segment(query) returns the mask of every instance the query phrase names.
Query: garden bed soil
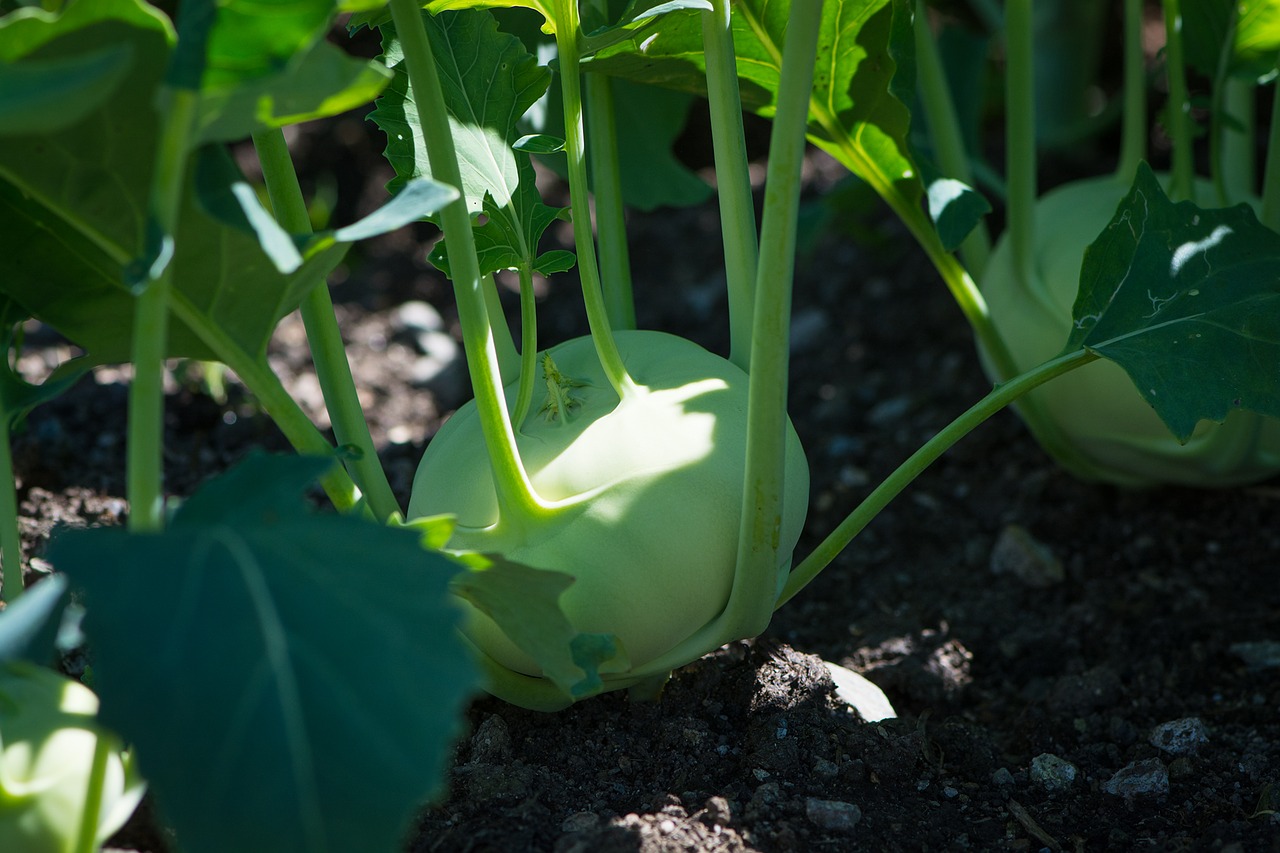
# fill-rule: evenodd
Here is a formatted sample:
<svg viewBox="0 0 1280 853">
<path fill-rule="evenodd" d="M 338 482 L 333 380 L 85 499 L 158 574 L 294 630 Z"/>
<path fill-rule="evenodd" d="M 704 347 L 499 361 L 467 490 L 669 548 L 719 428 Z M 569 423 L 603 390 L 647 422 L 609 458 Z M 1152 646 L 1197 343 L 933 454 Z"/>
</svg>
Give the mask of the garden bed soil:
<svg viewBox="0 0 1280 853">
<path fill-rule="evenodd" d="M 734 643 L 676 672 L 657 702 L 606 694 L 556 714 L 531 713 L 485 697 L 472 704 L 445 800 L 423 811 L 407 842 L 409 851 L 531 851 L 601 853 L 616 851 L 1215 850 L 1245 853 L 1280 851 L 1280 482 L 1220 492 L 1173 488 L 1134 491 L 1080 482 L 1054 466 L 1011 413 L 1001 413 L 962 442 L 904 493 L 755 641 Z M 802 556 L 906 456 L 989 389 L 964 321 L 938 278 L 890 214 L 877 206 L 822 233 L 801 261 L 795 301 L 791 410 L 814 474 Z M 377 444 L 403 503 L 425 441 L 465 396 L 456 366 L 431 379 L 429 312 L 407 300 L 437 306 L 456 335 L 446 284 L 422 260 L 426 229 L 409 229 L 370 244 L 335 277 L 334 295 Z M 124 514 L 125 371 L 104 369 L 32 416 L 15 445 L 24 541 L 36 571 L 53 525 L 118 523 Z M 721 353 L 727 348 L 714 206 L 631 219 L 641 326 L 677 332 Z M 207 385 L 179 371 L 167 400 L 166 487 L 181 496 L 255 448 L 287 449 L 279 434 L 232 380 L 225 402 L 210 397 Z M 295 139 L 314 167 L 375 176 L 368 184 L 338 183 L 339 196 L 357 211 L 372 204 L 385 173 L 356 118 L 324 131 L 342 147 Z M 290 317 L 272 345 L 272 362 L 291 390 L 314 412 L 320 403 L 299 322 Z M 868 724 L 836 696 L 823 660 L 861 672 L 885 691 L 900 716 Z M 574 282 L 567 277 L 544 292 L 540 312 L 543 340 L 555 342 L 585 329 Z M 158 852 L 167 838 L 154 819 L 137 819 L 112 845 Z M 28 359 L 53 359 L 58 342 L 34 328 Z M 816 156 L 810 166 L 815 187 L 829 187 L 832 169 Z"/>
</svg>

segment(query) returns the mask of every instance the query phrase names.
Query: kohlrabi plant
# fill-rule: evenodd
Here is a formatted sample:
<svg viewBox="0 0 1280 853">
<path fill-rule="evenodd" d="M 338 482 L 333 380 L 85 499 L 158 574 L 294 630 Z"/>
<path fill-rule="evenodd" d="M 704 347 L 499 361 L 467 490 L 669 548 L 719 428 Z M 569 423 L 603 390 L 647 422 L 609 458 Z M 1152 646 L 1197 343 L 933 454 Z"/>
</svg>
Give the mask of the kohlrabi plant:
<svg viewBox="0 0 1280 853">
<path fill-rule="evenodd" d="M 1148 83 L 1142 44 L 1143 6 L 1141 0 L 1125 2 L 1125 64 L 1122 141 L 1115 173 L 1066 184 L 1037 199 L 1033 44 L 1030 2 L 1006 3 L 1007 228 L 988 257 L 985 245 L 966 244 L 964 256 L 980 283 L 996 333 L 1008 348 L 1009 364 L 989 344 L 981 347 L 988 372 L 996 382 L 1054 357 L 1070 331 L 1084 253 L 1129 191 L 1146 148 Z M 1132 485 L 1177 484 L 1220 487 L 1262 480 L 1280 471 L 1280 422 L 1248 411 L 1231 411 L 1221 423 L 1202 422 L 1188 439 L 1172 435 L 1150 403 L 1151 390 L 1139 388 L 1117 364 L 1102 362 L 1077 371 L 1030 395 L 1021 410 L 1047 450 L 1080 477 Z M 1164 123 L 1172 140 L 1173 170 L 1159 179 L 1173 199 L 1216 208 L 1244 202 L 1262 215 L 1263 201 L 1255 196 L 1253 100 L 1256 80 L 1274 78 L 1280 43 L 1263 13 L 1270 2 L 1207 3 L 1165 2 L 1166 43 L 1164 56 L 1169 96 Z M 1208 131 L 1211 177 L 1193 175 L 1193 138 L 1186 69 L 1189 64 L 1213 83 Z M 945 120 L 945 102 L 930 114 L 930 127 L 940 152 L 957 147 L 953 126 Z M 1195 259 L 1218 239 L 1211 233 L 1176 256 L 1175 267 Z M 1269 171 L 1265 182 L 1271 195 L 1280 194 L 1280 177 Z M 965 177 L 963 155 L 954 153 L 948 166 Z M 1153 294 L 1150 309 L 1154 317 L 1166 304 Z M 932 49 L 922 20 L 922 57 Z M 1273 199 L 1267 225 L 1277 226 Z M 927 78 L 936 91 L 945 85 L 937 78 Z"/>
<path fill-rule="evenodd" d="M 902 0 L 637 0 L 623 8 L 564 0 L 326 0 L 183 0 L 175 20 L 143 0 L 88 1 L 11 11 L 0 22 L 0 296 L 7 351 L 22 345 L 16 329 L 34 317 L 84 349 L 84 359 L 34 387 L 7 360 L 0 374 L 5 429 L 90 364 L 131 362 L 127 472 L 129 529 L 69 530 L 55 535 L 47 557 L 82 596 L 101 725 L 120 734 L 184 849 L 203 851 L 395 849 L 412 813 L 438 786 L 463 704 L 477 686 L 526 707 L 551 711 L 612 689 L 655 698 L 671 671 L 732 640 L 752 637 L 933 460 L 991 415 L 1047 381 L 1105 357 L 1120 364 L 1179 437 L 1235 408 L 1280 415 L 1273 369 L 1280 347 L 1280 238 L 1243 209 L 1205 211 L 1170 201 L 1145 165 L 1089 246 L 1071 316 L 1048 360 L 1020 372 L 970 275 L 954 256 L 982 205 L 954 181 L 925 181 L 907 142 L 916 69 L 912 7 Z M 790 302 L 805 137 L 864 178 L 889 202 L 936 265 L 1006 379 L 915 453 L 796 562 L 808 502 L 808 465 L 787 411 Z M 427 445 L 405 509 L 384 473 L 362 412 L 324 278 L 352 243 L 424 218 L 443 234 L 428 258 L 452 280 L 473 396 Z M 728 297 L 729 352 L 716 354 L 659 330 L 634 327 L 613 77 L 705 96 L 710 110 Z M 262 404 L 299 456 L 254 456 L 180 500 L 165 497 L 162 479 L 162 377 L 173 357 L 222 362 Z M 395 174 L 386 206 L 354 223 L 314 234 L 282 127 L 370 104 Z M 281 317 L 300 311 L 335 435 L 321 434 L 271 370 L 265 347 Z M 549 344 L 539 337 L 533 276 L 561 277 L 576 267 L 590 334 Z M 757 221 L 743 134 L 743 107 L 773 119 L 763 204 Z M 504 28 L 500 6 L 533 10 L 554 42 L 554 61 Z M 344 13 L 349 29 L 377 28 L 382 57 L 353 59 L 328 38 Z M 560 159 L 570 206 L 547 205 L 536 184 L 531 155 Z M 4 597 L 14 601 L 22 586 L 16 518 L 3 529 Z M 258 156 L 264 187 L 251 185 L 226 150 L 246 138 Z M 520 290 L 518 333 L 505 320 L 495 276 L 507 276 Z M 576 250 L 542 249 L 545 230 L 569 220 Z M 556 91 L 563 131 L 538 123 L 547 91 Z M 303 500 L 317 479 L 333 507 L 328 512 Z M 105 786 L 109 771 L 94 761 L 88 785 Z"/>
<path fill-rule="evenodd" d="M 37 662 L 51 644 L 46 642 L 59 614 L 65 612 L 66 578 L 55 577 L 0 614 L 0 841 L 5 849 L 33 853 L 76 853 L 97 849 L 128 820 L 146 789 L 132 755 L 123 749 L 118 735 L 105 728 L 97 718 L 98 698 L 87 686 Z"/>
</svg>

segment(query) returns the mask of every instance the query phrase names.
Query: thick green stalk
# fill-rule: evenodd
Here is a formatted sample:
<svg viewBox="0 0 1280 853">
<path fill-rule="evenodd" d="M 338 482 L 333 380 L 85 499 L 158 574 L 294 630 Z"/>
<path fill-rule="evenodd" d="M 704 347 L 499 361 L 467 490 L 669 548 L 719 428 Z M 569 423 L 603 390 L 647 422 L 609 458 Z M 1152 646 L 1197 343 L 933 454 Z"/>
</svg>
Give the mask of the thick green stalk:
<svg viewBox="0 0 1280 853">
<path fill-rule="evenodd" d="M 86 796 L 73 853 L 93 853 L 97 848 L 95 842 L 101 815 L 102 798 L 105 786 L 105 777 L 111 752 L 107 736 L 99 735 L 96 740 L 87 785 Z"/>
<path fill-rule="evenodd" d="M 359 400 L 327 284 L 321 281 L 306 294 L 300 308 L 317 375 L 337 442 L 356 451 L 345 463 L 377 520 L 383 522 L 400 510 L 376 451 Z M 293 234 L 305 234 L 311 231 L 309 215 L 282 129 L 266 129 L 253 133 L 253 141 L 259 157 L 266 186 L 275 216 L 285 230 Z"/>
<path fill-rule="evenodd" d="M 1005 7 L 1006 74 L 1006 176 L 1008 192 L 1007 219 L 1012 262 L 1015 278 L 1024 287 L 1028 286 L 1034 275 L 1035 214 L 1037 157 L 1036 152 L 1033 41 L 1031 0 L 1007 0 Z"/>
<path fill-rule="evenodd" d="M 730 361 L 744 370 L 749 370 L 758 252 L 754 201 L 750 181 L 735 53 L 732 36 L 729 0 L 711 0 L 713 9 L 701 13 L 707 88 L 726 274 L 730 330 Z"/>
<path fill-rule="evenodd" d="M 590 74 L 585 81 L 586 108 L 585 112 L 586 136 L 591 154 L 589 161 L 597 233 L 602 291 L 606 312 L 613 329 L 635 329 L 636 323 L 619 160 L 615 104 L 611 78 L 597 74 Z"/>
<path fill-rule="evenodd" d="M 880 511 L 940 456 L 981 423 L 1032 389 L 1053 378 L 1097 359 L 1097 355 L 1082 349 L 1054 359 L 1003 384 L 997 386 L 986 396 L 938 433 L 897 468 L 858 505 L 852 513 L 792 571 L 777 602 L 779 608 L 807 585 L 824 568 L 878 515 Z"/>
<path fill-rule="evenodd" d="M 219 326 L 209 322 L 206 316 L 180 292 L 174 291 L 170 296 L 170 309 L 177 318 L 182 321 L 228 366 L 262 406 L 294 449 L 302 454 L 332 457 L 335 449 L 319 431 L 288 392 L 266 362 L 247 353 Z M 338 511 L 347 512 L 358 506 L 359 494 L 344 468 L 335 465 L 319 482 Z"/>
<path fill-rule="evenodd" d="M 605 376 L 621 399 L 631 393 L 635 384 L 627 372 L 611 330 L 610 319 L 604 301 L 592 232 L 584 141 L 584 124 L 580 72 L 580 19 L 575 0 L 555 0 L 557 28 L 555 33 L 560 69 L 565 132 L 565 149 L 578 268 L 591 335 Z"/>
<path fill-rule="evenodd" d="M 518 431 L 523 423 L 531 406 L 537 370 L 537 329 L 535 303 L 531 270 L 526 266 L 522 266 L 518 271 L 520 282 L 521 316 L 521 348 L 517 399 L 512 416 L 512 421 Z"/>
<path fill-rule="evenodd" d="M 924 0 L 917 0 L 914 21 L 918 87 L 938 165 L 944 174 L 971 186 L 973 178 L 962 133 L 937 46 L 927 16 L 927 6 Z M 971 275 L 977 279 L 981 279 L 991 251 L 990 237 L 985 220 L 977 225 L 960 246 L 959 253 Z"/>
<path fill-rule="evenodd" d="M 482 288 L 485 300 L 486 310 L 491 321 L 491 331 L 500 368 L 501 382 L 505 385 L 517 380 L 521 372 L 521 358 L 515 347 L 510 327 L 506 320 L 494 276 L 491 272 L 483 276 Z M 524 294 L 522 285 L 521 295 L 522 311 L 524 304 Z"/>
<path fill-rule="evenodd" d="M 810 98 L 822 12 L 822 0 L 796 0 L 791 5 L 783 57 L 776 112 L 771 133 L 752 330 L 747 421 L 747 448 L 739 539 L 733 588 L 722 622 L 731 637 L 756 636 L 769 624 L 777 582 L 779 535 L 782 522 L 785 471 L 790 310 L 801 177 Z"/>
<path fill-rule="evenodd" d="M 1229 77 L 1223 85 L 1223 103 L 1225 114 L 1233 119 L 1234 123 L 1219 120 L 1223 126 L 1221 144 L 1221 175 L 1222 179 L 1221 204 L 1226 206 L 1243 201 L 1256 193 L 1256 116 L 1254 96 L 1256 88 L 1252 81 Z"/>
<path fill-rule="evenodd" d="M 545 511 L 521 463 L 501 383 L 501 374 L 466 202 L 461 197 L 439 212 L 442 229 L 449 246 L 455 296 L 463 333 L 463 343 L 485 444 L 493 470 L 501 515 L 506 524 L 543 515 Z M 423 12 L 413 0 L 390 0 L 390 9 L 403 50 L 406 69 L 418 108 L 433 178 L 461 189 L 462 181 L 434 57 L 421 16 Z"/>
<path fill-rule="evenodd" d="M 1188 93 L 1181 33 L 1183 24 L 1180 8 L 1180 0 L 1163 0 L 1166 35 L 1166 60 L 1169 94 L 1167 113 L 1168 128 L 1172 143 L 1172 172 L 1169 196 L 1176 201 L 1195 201 L 1194 172 L 1190 111 L 1191 107 Z"/>
<path fill-rule="evenodd" d="M 1273 100 L 1263 180 L 1263 204 L 1260 218 L 1262 223 L 1273 230 L 1280 231 L 1280 82 L 1273 85 Z"/>
<path fill-rule="evenodd" d="M 1126 186 L 1133 183 L 1140 163 L 1146 159 L 1147 137 L 1147 85 L 1144 53 L 1142 44 L 1143 0 L 1125 0 L 1124 15 L 1124 104 L 1121 133 L 1121 150 L 1116 175 Z"/>
<path fill-rule="evenodd" d="M 134 376 L 129 393 L 126 491 L 130 506 L 129 528 L 137 533 L 161 531 L 164 521 L 162 485 L 164 400 L 163 382 L 168 335 L 168 300 L 172 277 L 171 254 L 194 123 L 199 97 L 195 91 L 183 88 L 169 88 L 163 94 L 161 134 L 149 201 L 149 214 L 164 243 L 135 302 L 132 353 Z"/>
<path fill-rule="evenodd" d="M 1209 154 L 1210 174 L 1218 206 L 1228 206 L 1231 192 L 1230 186 L 1233 181 L 1239 182 L 1242 174 L 1251 171 L 1253 152 L 1240 144 L 1239 137 L 1244 128 L 1231 129 L 1225 119 L 1231 108 L 1227 101 L 1238 88 L 1231 85 L 1229 70 L 1235 42 L 1237 23 L 1237 13 L 1234 3 L 1227 10 L 1227 22 L 1212 82 L 1209 112 Z M 1241 159 L 1234 163 L 1228 157 L 1229 147 L 1234 147 L 1234 154 Z M 1239 107 L 1239 98 L 1236 94 L 1234 106 Z M 1243 117 L 1232 112 L 1232 118 L 1239 119 Z"/>
<path fill-rule="evenodd" d="M 23 591 L 21 548 L 21 535 L 19 526 L 15 476 L 12 461 L 8 412 L 0 405 L 0 567 L 3 573 L 0 579 L 0 599 L 7 603 L 16 599 Z"/>
</svg>

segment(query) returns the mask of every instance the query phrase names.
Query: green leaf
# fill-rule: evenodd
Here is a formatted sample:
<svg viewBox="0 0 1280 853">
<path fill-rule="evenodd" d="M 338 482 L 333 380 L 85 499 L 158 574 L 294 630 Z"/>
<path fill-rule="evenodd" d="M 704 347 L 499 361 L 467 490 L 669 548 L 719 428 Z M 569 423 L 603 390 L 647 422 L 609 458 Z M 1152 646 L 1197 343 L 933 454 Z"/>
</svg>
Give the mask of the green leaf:
<svg viewBox="0 0 1280 853">
<path fill-rule="evenodd" d="M 927 161 L 920 159 L 920 166 L 926 189 L 929 214 L 947 251 L 955 251 L 992 208 L 985 197 L 961 181 L 943 176 Z"/>
<path fill-rule="evenodd" d="M 462 191 L 471 212 L 482 211 L 487 193 L 498 207 L 504 207 L 514 195 L 519 182 L 518 157 L 512 146 L 516 138 L 516 123 L 546 91 L 551 72 L 540 66 L 516 37 L 499 31 L 493 16 L 481 11 L 463 11 L 432 16 L 424 14 L 424 21 L 438 68 L 463 181 Z M 430 166 L 400 45 L 390 24 L 384 27 L 384 58 L 396 76 L 370 116 L 387 135 L 386 156 L 397 175 L 389 186 L 393 190 L 411 177 L 430 175 Z"/>
<path fill-rule="evenodd" d="M 394 197 L 381 207 L 358 221 L 332 232 L 334 239 L 343 242 L 353 242 L 384 234 L 433 215 L 460 196 L 457 189 L 427 178 L 415 178 L 406 183 Z"/>
<path fill-rule="evenodd" d="M 126 45 L 135 57 L 119 86 L 82 120 L 60 132 L 55 146 L 44 133 L 0 137 L 0 233 L 6 234 L 6 251 L 0 254 L 0 291 L 86 349 L 97 362 L 128 361 L 134 302 L 125 281 L 135 259 L 147 256 L 148 200 L 159 129 L 155 104 L 169 56 L 173 34 L 166 21 L 124 0 L 105 0 L 101 3 L 77 3 L 62 16 L 32 15 L 0 22 L 0 54 L 59 60 Z M 280 274 L 252 237 L 216 221 L 197 206 L 189 184 L 176 236 L 175 296 L 202 317 L 203 331 L 215 330 L 251 356 L 261 355 L 279 319 L 339 261 L 345 246 L 333 246 L 310 257 L 289 277 Z M 171 326 L 168 354 L 205 359 L 220 358 L 196 330 L 177 320 Z"/>
<path fill-rule="evenodd" d="M 1181 441 L 1188 440 L 1200 419 L 1221 422 L 1231 410 L 1244 409 L 1280 418 L 1280 385 L 1276 381 L 1276 365 L 1280 363 L 1280 235 L 1261 225 L 1247 204 L 1220 210 L 1203 210 L 1189 202 L 1171 203 L 1149 168 L 1143 163 L 1131 189 L 1104 232 L 1086 251 L 1067 351 L 1084 347 L 1121 365 L 1144 398 Z"/>
<path fill-rule="evenodd" d="M 206 94 L 201 97 L 198 139 L 202 141 L 245 139 L 259 129 L 286 126 L 338 114 L 371 102 L 389 84 L 391 73 L 379 63 L 348 56 L 332 43 L 319 41 L 298 55 L 279 73 Z"/>
<path fill-rule="evenodd" d="M 256 456 L 193 495 L 163 534 L 136 535 L 118 529 L 70 530 L 55 537 L 49 556 L 84 591 L 102 720 L 134 744 L 160 810 L 189 852 L 397 850 L 413 812 L 440 786 L 461 710 L 477 683 L 474 666 L 456 638 L 457 611 L 446 591 L 455 564 L 420 547 L 416 533 L 382 527 L 355 517 L 314 514 L 303 503 L 301 491 L 329 462 L 316 459 Z"/>
<path fill-rule="evenodd" d="M 514 195 L 505 207 L 498 206 L 490 195 L 485 197 L 484 209 L 485 219 L 473 226 L 476 251 L 482 275 L 506 269 L 535 268 L 539 243 L 545 230 L 556 220 L 568 220 L 568 208 L 556 208 L 543 204 L 536 188 L 534 171 L 526 155 L 521 155 L 518 165 L 520 177 Z M 428 259 L 446 275 L 450 275 L 447 241 L 437 241 Z M 571 269 L 573 255 L 569 252 Z"/>
<path fill-rule="evenodd" d="M 1240 0 L 1233 60 L 1233 70 L 1261 79 L 1273 76 L 1277 68 L 1277 61 L 1280 57 L 1280 0 Z"/>
<path fill-rule="evenodd" d="M 12 430 L 33 408 L 58 396 L 75 384 L 91 367 L 87 359 L 75 358 L 61 364 L 39 385 L 28 382 L 14 367 L 9 357 L 17 343 L 17 329 L 19 324 L 28 318 L 28 312 L 7 296 L 0 295 L 0 351 L 5 357 L 0 362 L 0 417 L 6 418 Z"/>
<path fill-rule="evenodd" d="M 32 60 L 0 65 L 0 134 L 51 133 L 79 121 L 113 91 L 124 77 L 132 58 L 132 50 L 128 44 L 106 46 L 99 50 L 80 55 L 56 59 Z"/>
<path fill-rule="evenodd" d="M 558 603 L 559 597 L 573 582 L 573 578 L 563 573 L 536 569 L 506 560 L 497 555 L 467 554 L 464 559 L 473 569 L 455 578 L 452 588 L 454 592 L 491 618 L 515 644 L 539 664 L 545 677 L 575 701 L 598 693 L 603 686 L 600 674 L 625 671 L 630 668 L 624 651 L 613 635 L 578 633 L 563 614 Z"/>
<path fill-rule="evenodd" d="M 51 662 L 62 615 L 69 601 L 67 580 L 64 576 L 54 575 L 28 588 L 0 612 L 0 663 L 23 659 L 42 665 Z"/>
<path fill-rule="evenodd" d="M 912 16 L 907 0 L 828 0 L 824 5 L 807 132 L 810 140 L 868 183 L 908 222 L 928 225 L 920 206 L 924 188 L 907 146 L 910 113 L 896 93 L 909 78 L 894 80 L 898 65 L 893 54 L 904 49 L 901 34 Z M 586 66 L 591 70 L 705 95 L 705 62 L 702 52 L 700 20 L 695 12 L 676 12 L 656 20 L 624 41 L 599 50 Z M 732 26 L 743 105 L 765 117 L 773 116 L 781 71 L 782 44 L 791 9 L 788 0 L 743 0 L 734 4 Z"/>
<path fill-rule="evenodd" d="M 197 152 L 196 173 L 197 190 L 202 207 L 221 222 L 255 236 L 259 246 L 281 273 L 293 274 L 310 258 L 338 244 L 346 245 L 383 234 L 428 217 L 459 196 L 457 190 L 427 178 L 416 178 L 407 183 L 398 194 L 381 207 L 356 222 L 338 229 L 312 233 L 291 235 L 281 227 L 223 149 L 213 145 Z"/>
</svg>

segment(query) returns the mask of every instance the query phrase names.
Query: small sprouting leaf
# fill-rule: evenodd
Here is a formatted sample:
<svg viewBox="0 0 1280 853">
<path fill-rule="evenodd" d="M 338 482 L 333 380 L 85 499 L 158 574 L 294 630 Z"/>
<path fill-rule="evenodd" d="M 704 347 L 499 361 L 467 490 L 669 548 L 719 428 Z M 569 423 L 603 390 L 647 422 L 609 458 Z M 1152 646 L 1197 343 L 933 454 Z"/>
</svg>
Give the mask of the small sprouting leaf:
<svg viewBox="0 0 1280 853">
<path fill-rule="evenodd" d="M 534 270 L 546 277 L 572 269 L 576 263 L 576 256 L 573 252 L 566 250 L 552 250 L 538 256 L 534 264 Z"/>
<path fill-rule="evenodd" d="M 256 456 L 201 490 L 179 510 L 166 533 L 139 535 L 116 529 L 70 530 L 55 536 L 49 557 L 86 595 L 85 631 L 92 646 L 102 720 L 134 745 L 158 806 L 188 851 L 396 850 L 414 810 L 440 786 L 461 709 L 476 687 L 476 669 L 455 634 L 459 612 L 446 590 L 457 565 L 420 547 L 416 532 L 381 527 L 358 517 L 313 514 L 302 500 L 302 490 L 332 460 Z"/>
<path fill-rule="evenodd" d="M 624 671 L 629 668 L 624 649 L 613 635 L 581 634 L 573 627 L 560 609 L 559 598 L 574 580 L 563 573 L 536 569 L 508 561 L 496 555 L 467 554 L 464 561 L 474 568 L 457 577 L 453 584 L 454 592 L 489 616 L 518 647 L 538 663 L 546 677 L 574 701 L 595 694 L 602 688 L 601 674 Z"/>
<path fill-rule="evenodd" d="M 512 146 L 514 150 L 530 154 L 551 154 L 563 151 L 565 143 L 563 139 L 545 134 L 530 134 L 517 139 Z"/>
<path fill-rule="evenodd" d="M 1280 384 L 1276 379 L 1276 365 L 1280 363 L 1280 235 L 1261 225 L 1247 204 L 1220 210 L 1203 210 L 1188 202 L 1174 204 L 1165 195 L 1150 168 L 1143 164 L 1128 195 L 1122 200 L 1111 223 L 1086 252 L 1081 273 L 1081 287 L 1073 311 L 1074 327 L 1066 349 L 1086 348 L 1119 364 L 1179 440 L 1188 440 L 1200 420 L 1221 422 L 1231 410 L 1244 409 L 1280 418 Z"/>
<path fill-rule="evenodd" d="M 109 95 L 124 77 L 133 56 L 132 48 L 127 43 L 107 46 L 83 54 L 54 59 L 39 59 L 0 65 L 0 134 L 47 133 L 59 130 L 80 120 Z"/>
<path fill-rule="evenodd" d="M 422 16 L 440 75 L 463 182 L 461 190 L 472 213 L 481 211 L 487 193 L 500 208 L 509 202 L 519 182 L 517 153 L 511 148 L 516 136 L 516 123 L 546 90 L 551 73 L 540 65 L 516 37 L 499 31 L 492 15 L 478 10 Z M 400 45 L 391 24 L 384 25 L 384 60 L 395 72 L 394 79 L 370 116 L 387 135 L 386 157 L 397 173 L 389 187 L 394 190 L 412 177 L 431 175 L 429 160 Z"/>
<path fill-rule="evenodd" d="M 920 159 L 921 171 L 926 188 L 929 214 L 934 223 L 944 247 L 949 251 L 955 250 L 992 209 L 985 197 L 961 181 L 943 176 L 926 161 Z"/>
</svg>

